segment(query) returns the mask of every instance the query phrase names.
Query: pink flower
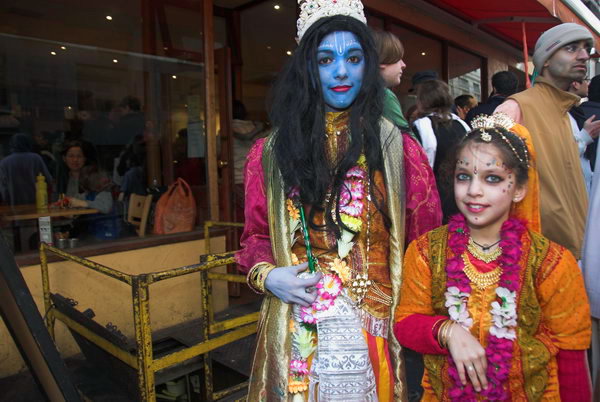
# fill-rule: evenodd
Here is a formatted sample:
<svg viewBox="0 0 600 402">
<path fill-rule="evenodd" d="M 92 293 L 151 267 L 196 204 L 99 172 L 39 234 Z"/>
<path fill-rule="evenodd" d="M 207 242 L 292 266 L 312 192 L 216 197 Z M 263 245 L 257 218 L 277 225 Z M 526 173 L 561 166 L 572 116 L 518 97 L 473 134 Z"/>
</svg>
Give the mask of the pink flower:
<svg viewBox="0 0 600 402">
<path fill-rule="evenodd" d="M 342 287 L 342 282 L 337 275 L 328 274 L 323 276 L 323 277 L 316 286 L 318 295 L 324 299 L 329 299 L 333 300 L 341 293 Z"/>
<path fill-rule="evenodd" d="M 301 319 L 304 323 L 311 324 L 316 324 L 317 322 L 316 311 L 314 311 L 312 307 L 301 307 L 300 311 Z"/>
<path fill-rule="evenodd" d="M 290 371 L 298 376 L 301 376 L 308 375 L 309 372 L 307 362 L 302 360 L 292 360 L 290 363 Z"/>
<path fill-rule="evenodd" d="M 295 186 L 291 188 L 288 194 L 288 198 L 294 199 L 300 196 L 300 191 L 298 186 Z"/>
<path fill-rule="evenodd" d="M 333 300 L 332 299 L 328 299 L 320 298 L 320 297 L 312 304 L 312 308 L 317 311 L 325 311 L 329 309 L 333 304 Z"/>
<path fill-rule="evenodd" d="M 366 178 L 366 171 L 362 168 L 358 166 L 354 166 L 354 167 L 348 170 L 346 174 L 346 178 L 349 179 L 351 178 L 364 179 Z"/>
<path fill-rule="evenodd" d="M 362 215 L 363 208 L 363 204 L 362 202 L 357 200 L 354 200 L 349 203 L 345 205 L 341 205 L 340 208 L 340 212 L 349 215 L 353 217 L 358 217 Z"/>
<path fill-rule="evenodd" d="M 363 183 L 359 181 L 355 181 L 350 184 L 350 192 L 353 198 L 353 199 L 357 200 L 359 199 L 363 199 L 364 195 L 363 196 L 364 191 L 364 187 Z"/>
<path fill-rule="evenodd" d="M 352 199 L 352 195 L 348 187 L 345 184 L 341 186 L 340 191 L 340 203 L 341 205 L 345 205 L 351 201 Z"/>
</svg>

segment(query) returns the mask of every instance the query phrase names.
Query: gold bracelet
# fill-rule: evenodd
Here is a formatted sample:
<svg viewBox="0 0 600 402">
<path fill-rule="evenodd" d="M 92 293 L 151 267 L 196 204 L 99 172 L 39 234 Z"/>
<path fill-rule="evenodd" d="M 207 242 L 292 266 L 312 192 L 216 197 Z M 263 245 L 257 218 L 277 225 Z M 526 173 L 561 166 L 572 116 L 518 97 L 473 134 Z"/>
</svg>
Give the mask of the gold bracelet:
<svg viewBox="0 0 600 402">
<path fill-rule="evenodd" d="M 449 332 L 452 327 L 453 323 L 453 321 L 449 319 L 442 324 L 442 325 L 438 334 L 438 342 L 442 348 L 448 349 L 447 348 L 447 344 Z"/>
<path fill-rule="evenodd" d="M 452 332 L 455 326 L 453 321 L 451 321 L 451 323 L 448 327 L 448 333 L 445 340 L 446 347 L 447 349 L 449 345 L 449 341 L 452 334 Z"/>
<path fill-rule="evenodd" d="M 254 265 L 249 272 L 247 276 L 247 283 L 250 288 L 255 292 L 259 294 L 263 294 L 266 292 L 265 285 L 265 281 L 268 275 L 276 266 L 270 263 L 266 262 L 261 262 Z"/>
<path fill-rule="evenodd" d="M 446 335 L 448 331 L 448 326 L 450 322 L 450 320 L 447 320 L 444 324 L 444 330 L 443 330 L 441 335 L 440 336 L 440 340 L 441 340 L 440 344 L 445 350 L 446 348 Z"/>
<path fill-rule="evenodd" d="M 441 322 L 445 321 L 445 319 L 439 319 L 433 324 L 432 329 L 432 336 L 434 330 L 438 324 L 440 324 L 435 334 L 435 337 L 439 344 L 439 333 L 441 326 Z"/>
<path fill-rule="evenodd" d="M 448 321 L 450 320 L 445 320 L 440 326 L 438 330 L 437 337 L 438 345 L 439 343 L 440 347 L 444 348 L 443 339 L 443 333 L 445 328 L 448 324 Z"/>
</svg>

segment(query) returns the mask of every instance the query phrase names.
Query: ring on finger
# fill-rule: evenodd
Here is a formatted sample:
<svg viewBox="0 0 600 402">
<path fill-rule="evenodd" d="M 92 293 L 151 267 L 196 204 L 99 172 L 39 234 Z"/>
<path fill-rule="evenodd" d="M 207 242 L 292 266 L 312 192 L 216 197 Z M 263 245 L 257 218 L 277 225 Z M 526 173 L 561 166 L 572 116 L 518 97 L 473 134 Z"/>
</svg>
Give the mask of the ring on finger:
<svg viewBox="0 0 600 402">
<path fill-rule="evenodd" d="M 467 367 L 468 372 L 469 371 L 473 371 L 474 370 L 474 366 L 470 365 Z"/>
</svg>

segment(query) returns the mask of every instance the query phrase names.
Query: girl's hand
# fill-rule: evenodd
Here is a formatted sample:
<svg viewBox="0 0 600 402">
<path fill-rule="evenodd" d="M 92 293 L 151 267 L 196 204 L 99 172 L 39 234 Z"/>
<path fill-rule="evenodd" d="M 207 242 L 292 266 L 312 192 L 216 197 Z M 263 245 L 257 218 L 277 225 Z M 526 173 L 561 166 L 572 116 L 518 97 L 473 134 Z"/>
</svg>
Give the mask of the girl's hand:
<svg viewBox="0 0 600 402">
<path fill-rule="evenodd" d="M 70 207 L 79 208 L 83 208 L 88 207 L 88 205 L 87 201 L 71 197 L 70 199 L 69 197 L 69 205 Z"/>
<path fill-rule="evenodd" d="M 276 268 L 269 272 L 265 281 L 265 288 L 286 303 L 292 303 L 307 307 L 311 305 L 317 298 L 317 293 L 315 286 L 323 276 L 317 272 L 313 278 L 305 279 L 298 278 L 297 275 L 307 269 L 308 263 L 306 262 L 301 264 L 293 266 Z"/>
<path fill-rule="evenodd" d="M 485 350 L 476 338 L 461 326 L 457 324 L 453 324 L 447 342 L 449 351 L 457 367 L 460 379 L 463 385 L 467 384 L 466 378 L 467 374 L 476 391 L 479 392 L 483 389 L 487 389 L 488 383 L 486 376 L 487 364 L 487 360 Z"/>
</svg>

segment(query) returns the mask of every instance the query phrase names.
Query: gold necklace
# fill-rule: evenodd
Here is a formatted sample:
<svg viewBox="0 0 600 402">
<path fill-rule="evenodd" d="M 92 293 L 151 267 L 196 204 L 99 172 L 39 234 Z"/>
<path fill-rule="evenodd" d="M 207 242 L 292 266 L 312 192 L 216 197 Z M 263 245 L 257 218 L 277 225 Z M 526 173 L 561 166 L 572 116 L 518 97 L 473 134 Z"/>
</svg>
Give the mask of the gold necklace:
<svg viewBox="0 0 600 402">
<path fill-rule="evenodd" d="M 476 258 L 487 263 L 494 261 L 502 254 L 502 248 L 498 246 L 493 251 L 489 252 L 486 251 L 487 247 L 478 246 L 474 240 L 469 236 L 469 241 L 467 247 L 469 252 Z"/>
<path fill-rule="evenodd" d="M 502 268 L 499 266 L 490 272 L 484 273 L 479 272 L 473 265 L 470 261 L 466 252 L 462 256 L 464 264 L 463 270 L 466 275 L 470 281 L 474 284 L 481 290 L 482 290 L 492 285 L 496 284 L 499 280 L 502 273 Z"/>
</svg>

